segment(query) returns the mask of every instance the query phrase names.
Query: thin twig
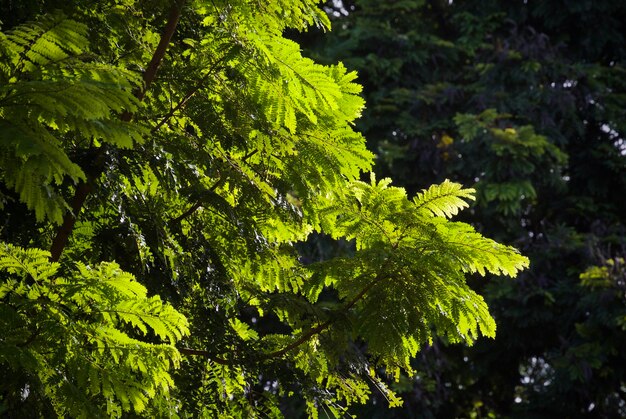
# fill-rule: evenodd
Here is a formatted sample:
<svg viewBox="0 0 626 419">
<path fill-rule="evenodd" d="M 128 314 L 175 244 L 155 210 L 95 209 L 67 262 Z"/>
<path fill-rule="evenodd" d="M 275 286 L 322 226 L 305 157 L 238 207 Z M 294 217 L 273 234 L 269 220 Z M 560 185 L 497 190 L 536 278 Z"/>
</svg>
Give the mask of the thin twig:
<svg viewBox="0 0 626 419">
<path fill-rule="evenodd" d="M 185 211 L 180 215 L 170 221 L 172 223 L 178 223 L 191 215 L 201 207 L 202 207 L 202 202 L 198 201 L 188 209 Z M 219 178 L 216 182 L 208 191 L 211 192 L 215 191 L 216 188 L 223 182 L 224 178 Z"/>
<path fill-rule="evenodd" d="M 263 360 L 279 357 L 300 346 L 314 336 L 321 333 L 330 327 L 336 318 L 332 318 L 310 329 L 296 340 L 283 348 L 263 355 L 256 359 Z M 348 311 L 359 301 L 378 283 L 389 277 L 386 273 L 384 274 L 381 272 L 386 272 L 385 266 L 383 266 L 380 273 L 371 281 L 351 300 L 342 307 L 339 311 Z M 179 349 L 183 354 L 206 357 L 215 360 L 215 357 L 207 351 L 187 348 Z M 222 360 L 225 365 L 231 365 L 236 363 L 238 359 L 228 360 Z M 383 264 L 387 265 L 389 259 Z M 222 363 L 217 361 L 215 362 Z"/>
<path fill-rule="evenodd" d="M 152 128 L 151 133 L 155 132 L 160 128 L 179 110 L 204 86 L 204 84 L 210 76 L 215 74 L 218 69 L 218 65 L 223 61 L 227 54 L 221 57 L 214 63 L 210 67 L 207 72 L 183 97 L 176 106 L 173 107 L 167 115 L 166 115 Z"/>
<path fill-rule="evenodd" d="M 200 356 L 209 358 L 213 361 L 219 364 L 224 365 L 230 365 L 231 361 L 217 357 L 213 355 L 206 351 L 193 349 L 189 348 L 177 348 L 180 353 L 185 355 L 194 356 Z"/>
<path fill-rule="evenodd" d="M 332 325 L 335 320 L 336 319 L 332 318 L 308 331 L 295 341 L 283 348 L 279 350 L 266 354 L 261 357 L 263 359 L 267 359 L 281 356 L 294 349 L 300 346 L 313 336 L 322 332 Z M 350 309 L 360 300 L 378 283 L 388 276 L 381 273 L 378 275 L 349 302 L 340 311 L 347 311 Z"/>
</svg>

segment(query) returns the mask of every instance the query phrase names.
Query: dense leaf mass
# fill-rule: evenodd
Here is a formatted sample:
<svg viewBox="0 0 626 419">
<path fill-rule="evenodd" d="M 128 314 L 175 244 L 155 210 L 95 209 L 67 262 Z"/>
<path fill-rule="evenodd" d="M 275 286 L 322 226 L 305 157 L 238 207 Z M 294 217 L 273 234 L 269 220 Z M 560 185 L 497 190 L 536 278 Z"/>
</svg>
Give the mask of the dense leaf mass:
<svg viewBox="0 0 626 419">
<path fill-rule="evenodd" d="M 439 335 L 451 342 L 471 344 L 481 335 L 494 337 L 495 324 L 482 297 L 466 284 L 466 274 L 514 276 L 529 263 L 517 250 L 484 237 L 470 225 L 450 220 L 474 198 L 474 191 L 447 180 L 408 197 L 404 189 L 391 186 L 390 179 L 361 181 L 362 174 L 371 170 L 375 157 L 353 125 L 365 106 L 355 74 L 341 64 L 323 65 L 303 56 L 297 43 L 282 36 L 287 29 L 329 28 L 329 17 L 313 0 L 233 1 L 172 0 L 48 1 L 2 2 L 0 45 L 0 370 L 0 412 L 15 416 L 122 417 L 260 417 L 342 415 L 352 404 L 365 403 L 374 391 L 385 396 L 392 408 L 403 403 L 384 379 L 414 373 L 410 360 Z M 311 248 L 325 240 L 344 250 L 326 258 L 307 258 Z"/>
</svg>

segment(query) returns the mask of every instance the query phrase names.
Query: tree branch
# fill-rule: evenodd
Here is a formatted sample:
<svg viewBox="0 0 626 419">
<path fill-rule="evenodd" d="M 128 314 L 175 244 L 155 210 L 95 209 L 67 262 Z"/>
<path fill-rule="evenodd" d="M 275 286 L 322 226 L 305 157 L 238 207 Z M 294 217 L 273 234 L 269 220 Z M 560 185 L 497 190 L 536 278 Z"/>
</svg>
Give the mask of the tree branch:
<svg viewBox="0 0 626 419">
<path fill-rule="evenodd" d="M 180 215 L 175 218 L 171 219 L 170 223 L 178 223 L 191 215 L 202 206 L 202 202 L 198 201 L 188 209 L 185 211 Z M 223 178 L 219 178 L 216 182 L 208 191 L 211 192 L 215 191 L 216 188 L 223 182 Z"/>
<path fill-rule="evenodd" d="M 190 216 L 201 207 L 202 207 L 202 202 L 198 201 L 188 209 L 182 213 L 182 214 L 175 218 L 170 221 L 173 223 L 178 223 L 182 221 L 184 219 Z"/>
<path fill-rule="evenodd" d="M 88 196 L 94 188 L 95 183 L 105 169 L 106 151 L 105 147 L 100 147 L 97 152 L 91 169 L 91 174 L 85 182 L 81 182 L 77 185 L 71 205 L 71 210 L 65 214 L 63 221 L 54 238 L 50 250 L 50 260 L 54 262 L 59 260 L 75 224 L 77 218 Z M 186 0 L 176 0 L 171 8 L 166 26 L 164 32 L 143 76 L 144 84 L 143 88 L 134 92 L 134 94 L 139 101 L 142 101 L 148 89 L 154 80 L 158 69 L 164 57 L 180 18 L 183 5 Z M 132 118 L 132 114 L 126 112 L 120 116 L 121 121 L 129 122 Z"/>
<path fill-rule="evenodd" d="M 142 101 L 145 95 L 155 78 L 159 67 L 162 62 L 173 35 L 175 31 L 182 13 L 183 6 L 186 0 L 175 0 L 173 5 L 170 10 L 167 23 L 158 45 L 143 75 L 144 84 L 143 89 L 135 93 L 135 95 L 139 101 Z"/>
<path fill-rule="evenodd" d="M 180 215 L 170 220 L 173 223 L 177 223 L 188 217 L 200 208 L 202 207 L 202 202 L 198 201 Z M 225 179 L 224 177 L 220 177 L 216 183 L 209 189 L 209 192 L 213 192 Z M 242 158 L 242 162 L 244 162 L 259 151 L 256 149 L 247 154 Z"/>
<path fill-rule="evenodd" d="M 187 92 L 176 106 L 170 110 L 170 112 L 166 115 L 152 128 L 151 133 L 155 132 L 162 126 L 180 109 L 187 103 L 187 101 L 201 89 L 206 81 L 218 68 L 218 64 L 222 62 L 225 57 L 224 55 L 211 65 L 207 72 L 196 84 L 196 85 Z"/>
<path fill-rule="evenodd" d="M 305 343 L 309 339 L 315 335 L 322 332 L 332 325 L 335 320 L 336 319 L 332 318 L 311 329 L 301 336 L 295 341 L 283 348 L 279 350 L 266 354 L 261 357 L 263 359 L 267 359 L 281 356 Z M 378 283 L 387 277 L 387 275 L 380 273 L 351 300 L 340 310 L 343 311 L 347 311 L 355 305 L 360 300 Z M 380 270 L 384 272 L 384 269 Z"/>
<path fill-rule="evenodd" d="M 180 109 L 184 106 L 191 97 L 203 86 L 199 83 L 191 89 L 188 93 L 184 95 L 180 102 L 174 107 L 151 129 L 151 133 L 155 133 L 159 129 Z M 207 78 L 205 77 L 203 81 Z"/>
<path fill-rule="evenodd" d="M 332 325 L 335 320 L 332 318 L 310 329 L 296 340 L 283 348 L 276 351 L 261 355 L 258 359 L 263 360 L 279 357 L 300 346 L 314 336 L 321 333 Z M 387 271 L 383 265 L 379 274 L 369 283 L 351 300 L 342 307 L 340 311 L 346 311 L 350 309 L 370 291 L 376 284 L 389 277 L 387 274 L 382 274 Z M 181 348 L 180 352 L 187 355 L 207 357 L 219 363 L 226 365 L 233 365 L 238 360 L 227 360 L 216 358 L 208 351 L 185 348 Z"/>
<path fill-rule="evenodd" d="M 95 180 L 101 174 L 105 167 L 106 153 L 101 146 L 93 160 L 90 173 L 88 173 L 86 181 L 81 181 L 77 186 L 71 204 L 71 210 L 64 215 L 63 222 L 57 231 L 50 248 L 50 261 L 54 262 L 58 261 L 67 243 L 74 226 L 77 218 L 87 197 L 93 189 Z"/>
<path fill-rule="evenodd" d="M 222 365 L 231 365 L 232 362 L 215 356 L 206 351 L 202 350 L 198 350 L 189 348 L 176 348 L 182 354 L 192 356 L 200 356 L 204 357 L 209 358 L 215 362 Z"/>
</svg>

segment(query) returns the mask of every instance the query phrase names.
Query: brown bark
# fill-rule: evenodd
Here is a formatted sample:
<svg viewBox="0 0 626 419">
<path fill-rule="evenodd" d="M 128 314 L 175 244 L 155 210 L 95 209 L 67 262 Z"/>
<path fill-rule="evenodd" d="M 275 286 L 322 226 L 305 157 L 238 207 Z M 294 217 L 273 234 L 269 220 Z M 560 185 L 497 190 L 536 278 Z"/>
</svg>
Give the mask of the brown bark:
<svg viewBox="0 0 626 419">
<path fill-rule="evenodd" d="M 88 175 L 86 181 L 80 182 L 77 186 L 71 205 L 71 211 L 67 212 L 64 217 L 63 222 L 59 228 L 50 248 L 50 260 L 55 262 L 59 260 L 66 245 L 73 229 L 77 218 L 81 211 L 88 196 L 94 188 L 97 180 L 106 168 L 105 150 L 102 146 L 96 154 L 91 170 L 91 175 Z M 135 91 L 134 94 L 139 101 L 142 101 L 147 91 L 155 79 L 159 67 L 162 62 L 173 35 L 180 19 L 185 0 L 176 0 L 170 10 L 167 22 L 159 43 L 143 75 L 144 84 L 142 88 Z M 128 122 L 133 118 L 131 113 L 126 112 L 119 117 L 124 121 Z"/>
</svg>

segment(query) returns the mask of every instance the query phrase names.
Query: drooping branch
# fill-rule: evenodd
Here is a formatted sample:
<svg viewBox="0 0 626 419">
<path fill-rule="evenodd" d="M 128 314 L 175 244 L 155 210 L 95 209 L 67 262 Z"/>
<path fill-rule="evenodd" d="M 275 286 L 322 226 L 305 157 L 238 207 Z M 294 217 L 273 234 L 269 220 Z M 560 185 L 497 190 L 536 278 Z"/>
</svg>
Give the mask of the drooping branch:
<svg viewBox="0 0 626 419">
<path fill-rule="evenodd" d="M 266 354 L 261 355 L 258 359 L 263 360 L 279 357 L 285 354 L 307 342 L 312 337 L 321 333 L 330 327 L 334 322 L 336 318 L 330 318 L 324 322 L 310 329 L 296 340 L 283 348 Z M 351 300 L 339 310 L 346 311 L 350 309 L 359 301 L 364 298 L 367 293 L 378 283 L 389 277 L 388 274 L 380 273 L 371 281 Z M 219 359 L 219 362 L 213 355 L 207 351 L 187 348 L 178 349 L 183 354 L 194 356 L 201 356 L 212 359 L 216 362 L 228 365 L 234 364 L 237 360 L 229 360 Z M 386 272 L 386 269 L 381 269 L 381 272 Z"/>
<path fill-rule="evenodd" d="M 311 329 L 302 335 L 295 341 L 283 348 L 279 350 L 262 355 L 262 359 L 266 359 L 279 357 L 300 346 L 306 342 L 312 337 L 322 332 L 332 325 L 335 319 L 332 318 Z M 378 275 L 359 292 L 355 297 L 342 307 L 341 311 L 347 311 L 350 309 L 359 301 L 377 284 L 386 278 L 387 278 L 387 275 L 382 273 Z"/>
<path fill-rule="evenodd" d="M 50 250 L 51 255 L 49 260 L 54 261 L 59 260 L 75 224 L 77 218 L 81 211 L 88 196 L 93 190 L 96 181 L 104 171 L 106 167 L 106 152 L 105 147 L 100 147 L 91 165 L 86 181 L 81 181 L 77 186 L 71 204 L 71 210 L 66 213 L 60 226 L 52 242 Z M 170 10 L 169 16 L 163 33 L 159 43 L 149 63 L 143 76 L 144 84 L 142 88 L 133 93 L 139 101 L 142 101 L 148 89 L 151 85 L 156 77 L 157 71 L 164 57 L 173 35 L 179 22 L 185 0 L 176 0 Z M 132 119 L 132 114 L 126 112 L 119 118 L 127 122 Z"/>
</svg>

